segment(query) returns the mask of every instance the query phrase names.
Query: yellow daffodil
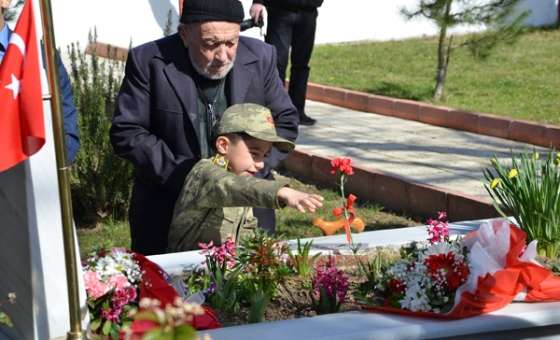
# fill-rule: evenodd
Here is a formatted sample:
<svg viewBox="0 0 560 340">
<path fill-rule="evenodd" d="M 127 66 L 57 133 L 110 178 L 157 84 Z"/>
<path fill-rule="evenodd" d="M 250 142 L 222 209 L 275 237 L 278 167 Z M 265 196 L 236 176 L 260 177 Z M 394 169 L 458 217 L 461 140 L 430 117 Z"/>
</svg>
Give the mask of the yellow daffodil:
<svg viewBox="0 0 560 340">
<path fill-rule="evenodd" d="M 560 152 L 558 153 L 557 154 L 556 161 L 556 165 L 560 165 Z"/>
<path fill-rule="evenodd" d="M 535 152 L 533 155 L 534 160 L 538 160 L 540 156 L 538 152 Z"/>
<path fill-rule="evenodd" d="M 494 189 L 500 184 L 501 180 L 500 178 L 497 178 L 493 179 L 490 185 L 491 189 Z"/>
<path fill-rule="evenodd" d="M 518 170 L 514 168 L 512 169 L 511 169 L 508 175 L 509 180 L 510 179 L 515 178 L 518 174 Z"/>
</svg>

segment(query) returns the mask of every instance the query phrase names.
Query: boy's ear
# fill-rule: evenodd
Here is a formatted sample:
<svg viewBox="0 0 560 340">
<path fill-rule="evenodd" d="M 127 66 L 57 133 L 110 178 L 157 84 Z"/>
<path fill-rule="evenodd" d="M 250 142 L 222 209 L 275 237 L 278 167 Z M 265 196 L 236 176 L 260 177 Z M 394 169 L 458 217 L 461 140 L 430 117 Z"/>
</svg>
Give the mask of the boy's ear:
<svg viewBox="0 0 560 340">
<path fill-rule="evenodd" d="M 215 143 L 216 148 L 217 152 L 223 155 L 228 153 L 229 148 L 231 142 L 229 138 L 225 136 L 218 136 Z"/>
</svg>

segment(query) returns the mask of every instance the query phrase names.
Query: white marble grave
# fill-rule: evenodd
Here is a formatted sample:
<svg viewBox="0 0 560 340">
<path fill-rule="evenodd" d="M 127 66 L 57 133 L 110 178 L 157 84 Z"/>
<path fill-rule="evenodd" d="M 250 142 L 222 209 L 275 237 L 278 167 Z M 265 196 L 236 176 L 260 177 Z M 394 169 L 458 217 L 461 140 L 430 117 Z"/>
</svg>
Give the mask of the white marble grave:
<svg viewBox="0 0 560 340">
<path fill-rule="evenodd" d="M 443 321 L 386 314 L 355 311 L 304 318 L 222 328 L 201 333 L 210 335 L 213 340 L 228 339 L 265 339 L 270 340 L 293 339 L 420 339 L 449 337 L 486 339 L 537 338 L 554 338 L 556 333 L 560 334 L 560 302 L 556 303 L 514 303 L 501 310 L 485 315 L 461 320 Z M 354 242 L 361 244 L 362 248 L 393 245 L 398 246 L 414 241 L 422 241 L 426 239 L 426 226 L 368 232 L 353 235 Z M 151 256 L 150 259 L 157 263 L 170 273 L 178 274 L 184 269 L 201 264 L 204 258 L 196 251 Z M 349 252 L 344 235 L 305 239 L 301 241 L 313 240 L 313 252 L 331 253 L 336 252 L 342 253 Z M 461 235 L 478 228 L 482 221 L 469 221 L 450 224 L 451 234 Z M 290 243 L 292 248 L 296 245 L 293 239 Z"/>
</svg>

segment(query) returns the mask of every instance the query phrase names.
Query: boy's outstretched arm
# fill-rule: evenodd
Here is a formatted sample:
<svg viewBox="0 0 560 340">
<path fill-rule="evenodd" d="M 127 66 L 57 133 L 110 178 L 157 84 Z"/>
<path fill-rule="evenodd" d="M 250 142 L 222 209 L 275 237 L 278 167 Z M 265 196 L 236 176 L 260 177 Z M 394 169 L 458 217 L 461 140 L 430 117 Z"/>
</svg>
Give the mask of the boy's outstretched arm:
<svg viewBox="0 0 560 340">
<path fill-rule="evenodd" d="M 303 192 L 287 187 L 282 187 L 277 194 L 278 200 L 285 204 L 288 207 L 296 209 L 303 213 L 308 211 L 313 213 L 318 208 L 322 207 L 323 197 L 319 195 L 315 194 L 311 194 Z"/>
</svg>

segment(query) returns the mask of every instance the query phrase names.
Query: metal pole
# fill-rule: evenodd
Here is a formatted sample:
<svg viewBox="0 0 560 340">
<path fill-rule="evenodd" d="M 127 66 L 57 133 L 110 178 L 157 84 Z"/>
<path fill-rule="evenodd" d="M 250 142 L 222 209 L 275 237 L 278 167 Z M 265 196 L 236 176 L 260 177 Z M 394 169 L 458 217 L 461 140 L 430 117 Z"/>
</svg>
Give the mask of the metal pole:
<svg viewBox="0 0 560 340">
<path fill-rule="evenodd" d="M 73 219 L 72 206 L 70 190 L 70 168 L 67 164 L 63 120 L 57 64 L 55 54 L 56 49 L 50 0 L 40 0 L 43 31 L 48 80 L 51 96 L 51 105 L 53 124 L 53 130 L 58 176 L 59 195 L 60 197 L 65 258 L 68 292 L 68 296 L 70 319 L 70 330 L 67 334 L 67 339 L 82 339 L 79 292 L 76 257 L 76 251 L 73 227 Z"/>
</svg>

